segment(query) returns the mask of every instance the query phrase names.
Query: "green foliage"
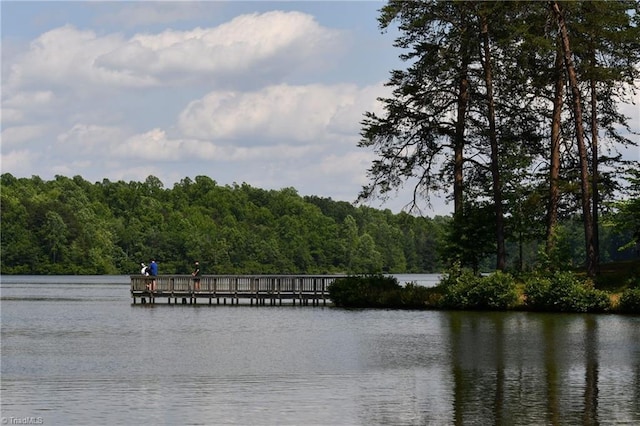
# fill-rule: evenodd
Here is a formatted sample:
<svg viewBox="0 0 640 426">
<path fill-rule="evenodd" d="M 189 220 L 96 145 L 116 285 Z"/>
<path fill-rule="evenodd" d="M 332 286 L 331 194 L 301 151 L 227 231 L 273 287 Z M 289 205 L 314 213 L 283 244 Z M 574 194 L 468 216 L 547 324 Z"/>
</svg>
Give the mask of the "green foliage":
<svg viewBox="0 0 640 426">
<path fill-rule="evenodd" d="M 525 298 L 525 306 L 533 310 L 561 312 L 603 312 L 610 309 L 610 302 L 608 294 L 601 290 L 594 289 L 589 283 L 581 281 L 572 272 L 555 272 L 551 274 L 536 274 L 526 279 L 524 292 Z"/>
<path fill-rule="evenodd" d="M 401 299 L 402 307 L 415 309 L 426 308 L 435 308 L 439 306 L 442 295 L 438 288 L 429 288 L 412 283 L 407 283 L 401 292 Z"/>
<path fill-rule="evenodd" d="M 538 267 L 543 270 L 548 270 L 552 271 L 559 270 L 566 270 L 573 266 L 573 260 L 570 255 L 577 251 L 570 246 L 571 242 L 578 240 L 575 233 L 573 239 L 569 234 L 570 230 L 569 227 L 557 224 L 551 229 L 551 238 L 556 242 L 548 252 L 544 247 L 540 246 L 538 254 L 539 263 Z M 582 256 L 582 249 L 579 255 Z"/>
<path fill-rule="evenodd" d="M 441 248 L 441 255 L 443 259 L 455 259 L 465 266 L 471 267 L 476 274 L 479 271 L 482 260 L 487 258 L 490 254 L 495 252 L 495 244 L 494 239 L 495 225 L 494 214 L 490 205 L 477 206 L 470 203 L 466 205 L 463 214 L 455 215 L 453 221 L 449 222 L 445 239 L 445 243 Z"/>
<path fill-rule="evenodd" d="M 626 281 L 627 288 L 621 294 L 617 308 L 619 312 L 625 313 L 640 314 L 640 271 L 637 267 L 633 269 L 633 276 L 629 277 Z"/>
<path fill-rule="evenodd" d="M 392 307 L 401 305 L 401 287 L 395 277 L 379 275 L 366 275 L 364 276 L 351 276 L 337 279 L 330 285 L 328 289 L 330 297 L 334 304 L 339 307 L 358 308 L 371 308 Z"/>
<path fill-rule="evenodd" d="M 210 177 L 198 176 L 195 180 L 185 179 L 166 190 L 157 179 L 150 178 L 143 182 L 103 181 L 92 184 L 79 177 L 69 178 L 59 176 L 48 182 L 37 177 L 16 179 L 8 173 L 1 176 L 0 220 L 2 224 L 0 268 L 3 274 L 133 274 L 139 272 L 139 262 L 148 263 L 154 256 L 159 263 L 161 274 L 189 273 L 193 261 L 197 258 L 206 274 L 245 273 L 412 273 L 436 272 L 441 269 L 438 251 L 453 220 L 449 217 L 424 218 L 404 213 L 397 214 L 315 197 L 300 198 L 292 188 L 266 191 L 245 185 L 219 186 Z M 576 238 L 566 249 L 582 248 L 583 244 Z M 427 304 L 431 305 L 437 294 L 430 292 Z M 465 245 L 473 246 L 473 239 L 467 238 Z"/>
<path fill-rule="evenodd" d="M 330 273 L 433 272 L 439 269 L 433 240 L 441 225 L 423 217 L 392 213 L 316 197 L 300 197 L 294 188 L 267 191 L 246 185 L 219 186 L 209 177 L 186 178 L 167 190 L 159 179 L 150 176 L 143 182 L 103 181 L 92 184 L 77 176 L 72 179 L 60 176 L 51 181 L 44 181 L 37 177 L 19 179 L 5 173 L 1 177 L 1 269 L 3 274 L 132 274 L 139 272 L 139 262 L 159 261 L 160 273 L 189 273 L 193 261 L 198 258 L 206 274 L 239 273 Z"/>
<path fill-rule="evenodd" d="M 619 312 L 625 313 L 640 314 L 640 286 L 637 287 L 626 289 L 622 294 L 619 301 L 618 308 Z"/>
<path fill-rule="evenodd" d="M 373 238 L 369 234 L 364 234 L 358 239 L 349 269 L 349 271 L 355 273 L 374 274 L 382 272 L 382 256 L 376 248 Z"/>
<path fill-rule="evenodd" d="M 629 235 L 630 237 L 625 243 L 620 246 L 621 250 L 632 248 L 640 249 L 640 170 L 636 169 L 632 169 L 628 171 L 628 178 L 629 185 L 627 190 L 630 195 L 630 199 L 618 201 L 612 204 L 616 212 L 611 216 L 610 224 L 620 233 Z"/>
<path fill-rule="evenodd" d="M 398 283 L 397 278 L 376 274 L 371 275 L 351 276 L 335 280 L 329 287 L 330 298 L 336 306 L 347 308 L 375 308 L 398 309 L 414 309 L 433 308 L 437 307 L 440 297 L 439 289 L 423 287 L 414 283 L 408 283 L 403 287 Z"/>
<path fill-rule="evenodd" d="M 459 265 L 455 265 L 444 274 L 441 285 L 444 289 L 444 294 L 440 303 L 441 307 L 451 309 L 505 310 L 514 306 L 518 299 L 518 294 L 515 279 L 509 274 L 498 271 L 490 275 L 484 277 L 476 275 L 468 270 L 462 270 Z"/>
</svg>

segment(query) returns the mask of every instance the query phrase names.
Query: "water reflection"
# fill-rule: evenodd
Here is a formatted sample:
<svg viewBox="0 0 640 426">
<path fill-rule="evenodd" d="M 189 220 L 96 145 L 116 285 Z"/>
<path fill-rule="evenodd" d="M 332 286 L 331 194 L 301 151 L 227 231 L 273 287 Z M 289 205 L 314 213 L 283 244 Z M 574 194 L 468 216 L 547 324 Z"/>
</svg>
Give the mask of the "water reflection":
<svg viewBox="0 0 640 426">
<path fill-rule="evenodd" d="M 569 315 L 466 313 L 448 313 L 451 356 L 451 372 L 453 384 L 453 423 L 458 424 L 529 424 L 534 423 L 591 425 L 610 422 L 637 423 L 640 419 L 637 395 L 640 371 L 636 361 L 632 376 L 634 380 L 625 380 L 618 375 L 619 387 L 628 387 L 636 397 L 621 399 L 617 392 L 612 395 L 602 388 L 600 380 L 616 368 L 615 360 L 607 360 L 607 349 L 614 349 L 601 340 L 601 336 L 616 332 L 614 317 L 606 318 L 587 315 Z M 637 342 L 639 337 L 637 330 L 630 341 L 617 339 L 613 353 L 623 357 L 639 357 Z M 612 327 L 601 331 L 598 320 L 604 319 Z M 607 365 L 603 372 L 601 365 Z"/>
</svg>

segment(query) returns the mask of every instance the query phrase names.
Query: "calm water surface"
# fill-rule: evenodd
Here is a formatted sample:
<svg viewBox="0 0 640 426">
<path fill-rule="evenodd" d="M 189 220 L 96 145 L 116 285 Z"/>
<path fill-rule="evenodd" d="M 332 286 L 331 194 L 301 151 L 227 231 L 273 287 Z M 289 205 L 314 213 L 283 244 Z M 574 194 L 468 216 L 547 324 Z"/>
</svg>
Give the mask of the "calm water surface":
<svg viewBox="0 0 640 426">
<path fill-rule="evenodd" d="M 130 424 L 355 425 L 640 424 L 640 316 L 349 310 L 326 307 L 199 305 L 131 305 L 127 277 L 3 277 L 0 285 L 1 345 L 1 404 L 3 425 L 25 420 L 47 425 Z M 414 277 L 418 282 L 432 278 Z"/>
</svg>

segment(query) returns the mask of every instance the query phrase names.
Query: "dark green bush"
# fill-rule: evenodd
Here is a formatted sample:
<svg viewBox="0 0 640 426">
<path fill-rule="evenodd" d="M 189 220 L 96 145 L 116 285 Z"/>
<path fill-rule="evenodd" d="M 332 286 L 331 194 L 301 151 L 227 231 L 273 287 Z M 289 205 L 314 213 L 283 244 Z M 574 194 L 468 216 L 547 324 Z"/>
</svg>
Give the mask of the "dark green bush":
<svg viewBox="0 0 640 426">
<path fill-rule="evenodd" d="M 374 307 L 392 307 L 401 305 L 401 292 L 402 288 L 395 277 L 379 275 L 368 275 L 366 276 L 352 276 L 336 279 L 328 288 L 330 298 L 336 306 L 343 307 L 357 308 Z"/>
<path fill-rule="evenodd" d="M 358 308 L 418 309 L 437 307 L 440 294 L 438 288 L 428 288 L 412 283 L 407 283 L 403 288 L 398 282 L 396 278 L 382 275 L 371 275 L 367 276 L 351 276 L 337 279 L 328 287 L 329 295 L 334 304 L 339 307 Z"/>
<path fill-rule="evenodd" d="M 498 271 L 488 276 L 484 277 L 476 276 L 467 271 L 460 271 L 456 276 L 456 272 L 445 274 L 442 284 L 445 288 L 445 293 L 441 301 L 441 306 L 450 309 L 472 309 L 495 310 L 504 310 L 514 306 L 517 301 L 518 297 L 517 289 L 515 279 L 509 274 Z"/>
<path fill-rule="evenodd" d="M 571 272 L 556 272 L 550 275 L 539 274 L 531 277 L 526 281 L 524 290 L 525 298 L 525 305 L 530 309 L 542 311 L 571 312 L 603 312 L 609 310 L 610 302 L 608 294 L 604 291 L 595 289 L 579 279 Z"/>
<path fill-rule="evenodd" d="M 629 289 L 640 289 L 640 270 L 638 270 L 636 275 L 632 277 L 627 279 L 626 283 Z"/>
<path fill-rule="evenodd" d="M 427 308 L 433 308 L 438 307 L 441 296 L 441 294 L 438 288 L 429 288 L 412 283 L 407 283 L 401 291 L 401 299 L 402 307 L 414 309 Z"/>
<path fill-rule="evenodd" d="M 624 313 L 631 313 L 640 314 L 640 286 L 635 288 L 630 288 L 624 291 L 621 296 L 619 301 L 618 310 Z"/>
</svg>

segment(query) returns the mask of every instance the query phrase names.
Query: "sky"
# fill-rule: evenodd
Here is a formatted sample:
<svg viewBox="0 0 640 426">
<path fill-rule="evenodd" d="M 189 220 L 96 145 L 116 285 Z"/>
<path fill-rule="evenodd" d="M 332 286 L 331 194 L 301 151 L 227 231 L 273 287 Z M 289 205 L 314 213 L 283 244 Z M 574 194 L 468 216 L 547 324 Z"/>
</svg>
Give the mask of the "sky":
<svg viewBox="0 0 640 426">
<path fill-rule="evenodd" d="M 376 21 L 384 1 L 229 1 L 45 2 L 1 1 L 2 28 L 2 138 L 0 164 L 2 172 L 21 177 L 79 176 L 91 182 L 112 181 L 143 181 L 150 175 L 158 177 L 168 189 L 186 177 L 208 176 L 222 186 L 245 183 L 263 189 L 295 188 L 301 196 L 312 195 L 354 203 L 362 186 L 368 183 L 366 172 L 375 158 L 372 150 L 357 147 L 364 112 L 382 112 L 377 98 L 391 94 L 386 86 L 391 70 L 404 68 L 393 45 L 394 31 L 381 32 Z M 375 199 L 364 205 L 400 212 L 412 199 L 410 187 L 385 202 Z M 438 197 L 421 205 L 424 216 L 450 213 L 453 206 Z M 632 127 L 640 132 L 640 110 L 629 104 L 623 112 L 632 117 Z M 640 160 L 636 149 L 624 155 Z"/>
</svg>

